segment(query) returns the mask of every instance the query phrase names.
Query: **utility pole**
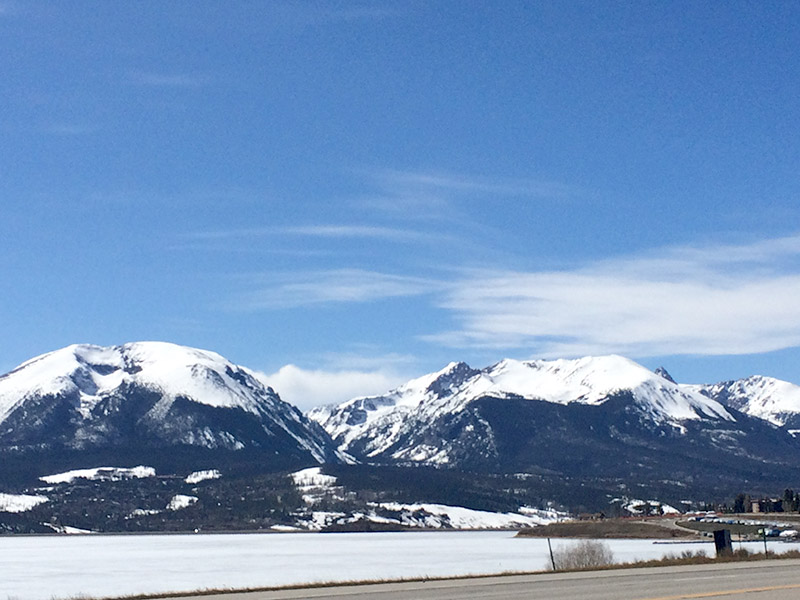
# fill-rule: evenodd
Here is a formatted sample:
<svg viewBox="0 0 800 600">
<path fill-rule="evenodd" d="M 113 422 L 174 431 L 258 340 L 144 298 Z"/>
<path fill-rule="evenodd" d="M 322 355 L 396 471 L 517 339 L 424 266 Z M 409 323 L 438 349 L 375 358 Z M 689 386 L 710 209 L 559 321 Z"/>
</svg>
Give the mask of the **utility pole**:
<svg viewBox="0 0 800 600">
<path fill-rule="evenodd" d="M 550 555 L 552 567 L 553 571 L 556 571 L 556 566 L 550 538 L 548 536 L 547 541 Z"/>
</svg>

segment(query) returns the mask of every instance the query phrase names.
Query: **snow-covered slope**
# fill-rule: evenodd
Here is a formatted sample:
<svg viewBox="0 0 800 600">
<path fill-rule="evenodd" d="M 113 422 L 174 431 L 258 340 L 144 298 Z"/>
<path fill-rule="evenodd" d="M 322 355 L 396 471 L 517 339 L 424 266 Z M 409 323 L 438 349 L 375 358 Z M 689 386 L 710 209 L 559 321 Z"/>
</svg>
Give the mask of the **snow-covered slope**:
<svg viewBox="0 0 800 600">
<path fill-rule="evenodd" d="M 464 363 L 452 363 L 441 371 L 413 380 L 383 396 L 354 399 L 337 406 L 313 409 L 308 416 L 322 425 L 343 450 L 374 457 L 392 449 L 393 457 L 430 462 L 449 462 L 448 454 L 437 443 L 398 448 L 397 443 L 414 429 L 419 430 L 437 419 L 463 411 L 476 399 L 486 397 L 537 400 L 563 405 L 571 404 L 600 405 L 616 392 L 627 391 L 631 393 L 640 411 L 655 423 L 669 425 L 681 430 L 685 421 L 706 419 L 733 421 L 734 417 L 719 403 L 693 390 L 686 389 L 630 360 L 616 355 L 573 360 L 531 361 L 504 360 L 483 370 L 474 370 Z"/>
<path fill-rule="evenodd" d="M 139 342 L 111 347 L 73 345 L 29 360 L 0 378 L 0 446 L 79 448 L 142 444 L 198 446 L 213 449 L 271 448 L 275 450 L 310 456 L 319 463 L 331 458 L 328 437 L 292 406 L 282 401 L 272 389 L 263 385 L 251 371 L 232 363 L 216 353 L 162 342 Z"/>
<path fill-rule="evenodd" d="M 734 409 L 765 420 L 779 426 L 786 426 L 794 429 L 800 427 L 800 386 L 785 381 L 763 376 L 753 376 L 743 379 L 723 382 L 711 385 L 691 385 L 681 386 L 685 389 L 702 394 Z"/>
<path fill-rule="evenodd" d="M 345 527 L 357 523 L 369 522 L 383 527 L 398 526 L 414 528 L 459 529 L 502 529 L 528 527 L 546 524 L 565 519 L 566 515 L 550 509 L 542 509 L 520 506 L 517 512 L 494 512 L 434 503 L 418 503 L 410 504 L 391 501 L 368 502 L 353 509 L 353 495 L 341 485 L 336 477 L 323 473 L 321 467 L 312 467 L 291 474 L 294 484 L 302 495 L 305 506 L 294 514 L 296 521 L 294 529 L 320 530 L 330 527 Z M 319 510 L 322 505 L 329 510 Z"/>
<path fill-rule="evenodd" d="M 604 402 L 613 392 L 629 389 L 640 405 L 656 419 L 677 422 L 689 419 L 713 418 L 734 419 L 731 415 L 719 404 L 689 390 L 684 390 L 673 382 L 624 357 L 611 355 L 570 360 L 563 359 L 548 361 L 543 360 L 522 362 L 511 360 L 505 360 L 483 371 L 479 379 L 471 383 L 467 390 L 467 394 L 515 395 L 530 399 L 537 399 L 563 404 L 574 402 L 585 404 L 596 404 Z"/>
<path fill-rule="evenodd" d="M 0 422 L 17 405 L 30 395 L 61 395 L 77 392 L 80 398 L 79 413 L 88 417 L 99 401 L 125 384 L 139 384 L 158 389 L 164 396 L 162 407 L 179 396 L 214 407 L 235 407 L 257 414 L 265 396 L 275 396 L 271 389 L 262 389 L 248 371 L 231 363 L 216 353 L 160 342 L 140 342 L 111 347 L 88 345 L 74 345 L 33 358 L 0 378 Z"/>
<path fill-rule="evenodd" d="M 136 479 L 156 476 L 156 471 L 151 467 L 141 465 L 133 468 L 117 467 L 100 467 L 74 470 L 66 472 L 40 477 L 40 479 L 46 483 L 53 484 L 72 483 L 77 479 L 82 479 L 98 481 L 118 481 L 128 479 Z"/>
<path fill-rule="evenodd" d="M 472 370 L 465 362 L 450 364 L 440 371 L 412 380 L 383 396 L 364 397 L 356 398 L 335 406 L 325 406 L 313 409 L 306 415 L 311 419 L 321 424 L 336 442 L 343 448 L 348 447 L 350 442 L 361 437 L 372 428 L 377 427 L 389 430 L 389 439 L 392 431 L 397 433 L 402 425 L 406 416 L 418 410 L 425 411 L 429 405 L 446 403 L 447 399 L 452 399 L 454 404 L 451 409 L 457 408 L 464 400 L 452 397 L 462 390 L 465 383 L 480 375 L 479 371 Z"/>
<path fill-rule="evenodd" d="M 0 512 L 18 513 L 25 512 L 34 508 L 39 505 L 48 501 L 47 496 L 37 495 L 0 493 Z"/>
</svg>

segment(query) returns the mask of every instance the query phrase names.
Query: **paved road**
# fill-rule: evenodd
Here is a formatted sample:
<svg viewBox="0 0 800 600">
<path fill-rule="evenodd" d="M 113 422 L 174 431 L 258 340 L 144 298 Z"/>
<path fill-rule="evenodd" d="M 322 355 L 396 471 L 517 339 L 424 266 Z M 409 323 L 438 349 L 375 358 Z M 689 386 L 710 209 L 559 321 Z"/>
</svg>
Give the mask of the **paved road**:
<svg viewBox="0 0 800 600">
<path fill-rule="evenodd" d="M 351 586 L 270 592 L 235 593 L 199 597 L 198 600 L 287 600 L 291 599 L 380 600 L 460 600 L 465 599 L 522 600 L 683 600 L 703 598 L 743 600 L 797 600 L 800 596 L 800 559 L 714 565 L 700 565 L 560 574 L 547 574 L 356 586 Z"/>
</svg>

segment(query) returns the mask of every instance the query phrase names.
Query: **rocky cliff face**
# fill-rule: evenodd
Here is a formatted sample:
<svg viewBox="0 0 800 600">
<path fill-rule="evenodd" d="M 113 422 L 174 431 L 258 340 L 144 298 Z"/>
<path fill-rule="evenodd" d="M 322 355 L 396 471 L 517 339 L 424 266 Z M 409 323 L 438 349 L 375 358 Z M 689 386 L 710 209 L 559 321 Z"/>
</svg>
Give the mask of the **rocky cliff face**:
<svg viewBox="0 0 800 600">
<path fill-rule="evenodd" d="M 794 430 L 800 429 L 800 386 L 770 377 L 752 376 L 743 379 L 723 382 L 710 385 L 697 385 L 683 386 L 689 389 L 702 394 L 727 406 L 752 416 L 762 419 L 779 426 Z"/>
</svg>

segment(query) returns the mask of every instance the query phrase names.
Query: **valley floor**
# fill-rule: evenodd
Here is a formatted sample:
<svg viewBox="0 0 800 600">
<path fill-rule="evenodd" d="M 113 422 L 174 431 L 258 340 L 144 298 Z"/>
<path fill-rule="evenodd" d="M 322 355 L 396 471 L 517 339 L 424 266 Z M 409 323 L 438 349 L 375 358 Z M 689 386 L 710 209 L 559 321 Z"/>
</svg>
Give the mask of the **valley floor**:
<svg viewBox="0 0 800 600">
<path fill-rule="evenodd" d="M 334 534 L 304 533 L 233 535 L 158 535 L 0 536 L 0 598 L 24 598 L 28 600 L 53 600 L 78 597 L 118 597 L 138 594 L 264 588 L 311 583 L 446 577 L 546 570 L 549 560 L 548 543 L 543 539 L 515 537 L 514 532 L 441 532 L 356 533 Z M 662 544 L 646 539 L 606 540 L 617 563 L 658 558 L 688 550 L 714 554 L 713 543 L 674 541 Z M 777 553 L 796 548 L 796 544 L 770 542 L 770 552 Z M 560 538 L 551 544 L 556 552 L 579 541 Z M 743 543 L 753 552 L 763 548 L 759 542 Z"/>
</svg>

